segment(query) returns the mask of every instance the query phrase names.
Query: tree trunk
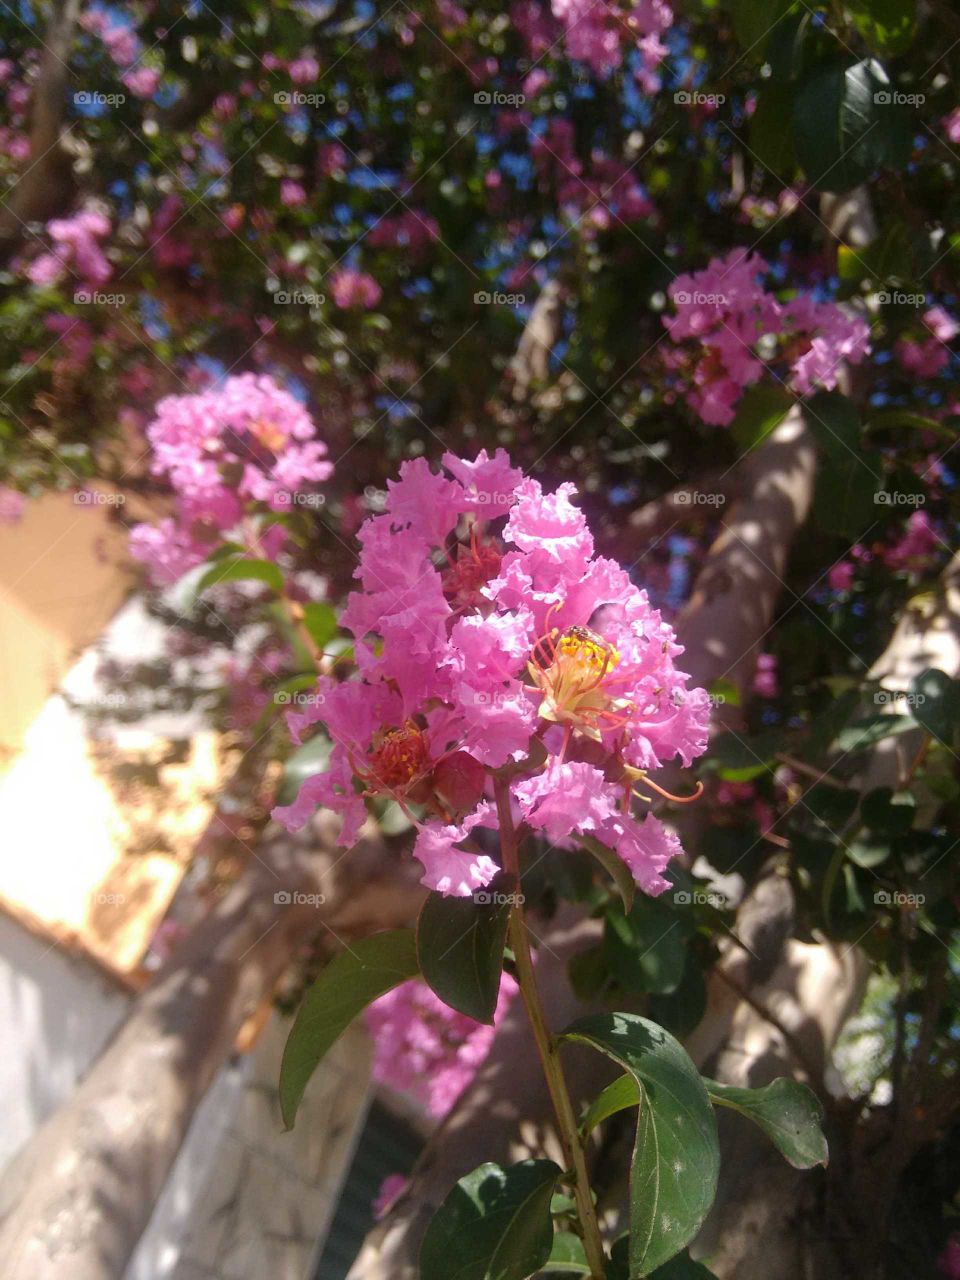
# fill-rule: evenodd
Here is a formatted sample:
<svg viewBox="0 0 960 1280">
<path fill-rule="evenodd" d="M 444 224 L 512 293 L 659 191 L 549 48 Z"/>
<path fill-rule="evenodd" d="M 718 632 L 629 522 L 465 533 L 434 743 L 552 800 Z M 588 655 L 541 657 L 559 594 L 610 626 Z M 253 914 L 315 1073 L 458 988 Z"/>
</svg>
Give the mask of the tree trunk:
<svg viewBox="0 0 960 1280">
<path fill-rule="evenodd" d="M 337 935 L 410 922 L 424 894 L 419 885 L 385 861 L 381 845 L 358 846 L 346 862 L 331 847 L 329 828 L 318 853 L 316 829 L 296 838 L 285 836 L 264 842 L 242 878 L 184 944 L 133 1005 L 129 1017 L 76 1091 L 33 1137 L 0 1179 L 0 1250 L 5 1280 L 118 1280 L 145 1227 L 201 1098 L 232 1048 L 244 1021 L 270 993 L 295 950 L 324 927 Z M 323 907 L 277 902 L 276 893 L 325 893 Z"/>
</svg>

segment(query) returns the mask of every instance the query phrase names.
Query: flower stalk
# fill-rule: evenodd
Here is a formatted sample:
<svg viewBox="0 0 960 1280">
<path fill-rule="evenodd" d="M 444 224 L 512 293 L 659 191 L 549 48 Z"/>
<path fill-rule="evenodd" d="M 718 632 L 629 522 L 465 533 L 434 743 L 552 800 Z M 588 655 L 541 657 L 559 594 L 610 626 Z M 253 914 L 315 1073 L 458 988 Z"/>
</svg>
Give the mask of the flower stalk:
<svg viewBox="0 0 960 1280">
<path fill-rule="evenodd" d="M 601 1235 L 590 1188 L 584 1151 L 573 1107 L 560 1061 L 557 1043 L 549 1028 L 536 983 L 521 892 L 510 908 L 509 936 L 515 959 L 517 980 L 539 1055 L 553 1106 L 566 1167 L 573 1172 L 574 1190 L 585 1253 L 593 1280 L 604 1280 L 606 1264 Z M 500 831 L 501 851 L 504 870 L 520 883 L 518 844 L 512 818 L 509 781 L 498 777 L 495 781 L 495 792 Z"/>
</svg>

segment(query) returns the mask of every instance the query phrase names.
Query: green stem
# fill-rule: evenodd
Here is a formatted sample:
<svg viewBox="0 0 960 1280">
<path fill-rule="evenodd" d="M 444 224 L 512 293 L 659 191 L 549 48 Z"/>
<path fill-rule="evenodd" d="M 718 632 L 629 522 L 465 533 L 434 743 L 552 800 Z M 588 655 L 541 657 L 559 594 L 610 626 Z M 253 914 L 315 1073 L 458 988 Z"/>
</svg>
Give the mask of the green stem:
<svg viewBox="0 0 960 1280">
<path fill-rule="evenodd" d="M 556 1118 L 559 1138 L 567 1168 L 573 1170 L 575 1193 L 585 1252 L 593 1280 L 604 1280 L 606 1264 L 601 1235 L 589 1183 L 584 1152 L 572 1104 L 559 1058 L 557 1043 L 548 1026 L 536 983 L 521 893 L 510 910 L 509 935 L 515 959 L 518 983 L 543 1069 Z M 509 782 L 498 777 L 495 782 L 503 868 L 520 882 L 518 848 L 511 812 Z"/>
</svg>

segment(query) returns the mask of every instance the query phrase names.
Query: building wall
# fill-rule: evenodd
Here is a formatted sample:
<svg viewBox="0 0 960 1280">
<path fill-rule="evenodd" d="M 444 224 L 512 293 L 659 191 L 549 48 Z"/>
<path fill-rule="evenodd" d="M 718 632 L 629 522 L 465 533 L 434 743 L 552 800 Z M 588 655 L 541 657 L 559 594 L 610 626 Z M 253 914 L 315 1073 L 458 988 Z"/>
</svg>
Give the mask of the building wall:
<svg viewBox="0 0 960 1280">
<path fill-rule="evenodd" d="M 125 1014 L 129 997 L 90 964 L 31 933 L 14 920 L 0 912 L 0 1025 L 3 1029 L 3 1051 L 0 1055 L 0 1095 L 3 1099 L 4 1118 L 0 1130 L 0 1164 L 1 1168 L 73 1088 L 100 1052 Z"/>
</svg>

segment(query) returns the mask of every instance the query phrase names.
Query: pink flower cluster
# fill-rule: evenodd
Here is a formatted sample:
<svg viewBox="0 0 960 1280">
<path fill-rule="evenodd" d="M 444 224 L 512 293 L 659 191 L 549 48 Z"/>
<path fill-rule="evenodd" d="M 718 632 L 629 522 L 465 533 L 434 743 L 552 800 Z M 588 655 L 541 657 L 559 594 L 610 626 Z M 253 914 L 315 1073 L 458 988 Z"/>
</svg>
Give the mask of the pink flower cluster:
<svg viewBox="0 0 960 1280">
<path fill-rule="evenodd" d="M 439 225 L 434 216 L 409 209 L 394 217 L 384 217 L 374 224 L 367 237 L 370 246 L 376 248 L 401 248 L 415 255 L 421 255 L 440 236 Z"/>
<path fill-rule="evenodd" d="M 134 66 L 141 56 L 143 46 L 133 26 L 117 20 L 116 16 L 104 9 L 89 9 L 80 17 L 80 24 L 88 31 L 101 39 L 115 65 L 125 69 L 122 79 L 123 83 L 135 96 L 146 99 L 153 97 L 161 81 L 161 71 L 151 66 Z"/>
<path fill-rule="evenodd" d="M 332 472 L 325 444 L 316 438 L 316 428 L 304 406 L 267 376 L 245 373 L 227 378 L 221 385 L 198 394 L 167 397 L 160 401 L 146 433 L 153 450 L 152 472 L 168 479 L 177 497 L 177 514 L 154 525 L 140 524 L 131 534 L 131 553 L 148 564 L 157 583 L 170 583 L 207 558 L 225 533 L 238 527 L 245 515 L 259 508 L 288 513 L 300 494 L 328 478 Z M 251 548 L 258 555 L 275 555 L 286 538 L 283 526 L 274 523 Z"/>
<path fill-rule="evenodd" d="M 518 990 L 515 980 L 506 972 L 502 977 L 498 1002 L 492 1025 L 481 1024 L 449 1007 L 421 980 L 404 983 L 372 1003 L 364 1013 L 374 1047 L 373 1074 L 377 1081 L 418 1098 L 434 1118 L 441 1119 L 449 1113 L 486 1058 L 499 1023 Z"/>
<path fill-rule="evenodd" d="M 294 804 L 274 811 L 292 830 L 301 828 L 319 804 L 342 814 L 341 844 L 352 845 L 367 814 L 363 793 L 395 798 L 419 826 L 414 853 L 424 867 L 423 884 L 447 894 L 466 896 L 491 881 L 499 869 L 494 859 L 471 842 L 498 823 L 489 793 L 489 772 L 509 766 L 516 818 L 554 844 L 585 835 L 617 851 L 645 892 L 658 893 L 668 886 L 662 872 L 679 850 L 678 840 L 657 818 L 633 814 L 633 795 L 644 799 L 643 775 L 677 756 L 686 765 L 706 748 L 710 700 L 674 664 L 680 651 L 671 628 L 615 562 L 594 555 L 593 540 L 570 483 L 551 493 L 513 467 L 502 449 L 491 458 L 484 449 L 472 463 L 448 453 L 438 474 L 422 458 L 402 464 L 399 482 L 389 482 L 385 512 L 364 522 L 357 575 L 362 589 L 350 594 L 340 624 L 354 635 L 359 678 L 341 681 L 323 676 L 307 711 L 288 717 L 295 739 L 322 721 L 334 743 L 327 772 L 306 779 Z"/>
<path fill-rule="evenodd" d="M 669 290 L 676 314 L 664 316 L 664 322 L 676 347 L 663 355 L 668 368 L 683 372 L 692 382 L 685 399 L 706 424 L 727 425 L 733 420 L 743 389 L 759 380 L 768 365 L 784 365 L 784 380 L 798 395 L 835 387 L 842 363 L 857 364 L 870 352 L 870 331 L 866 321 L 831 301 L 818 301 L 804 291 L 783 302 L 764 289 L 760 277 L 770 270 L 766 261 L 737 248 L 723 258 L 715 258 L 701 271 L 676 277 Z M 768 354 L 757 349 L 761 339 L 776 341 L 776 352 Z"/>
<path fill-rule="evenodd" d="M 668 52 L 661 38 L 673 21 L 673 12 L 665 0 L 629 0 L 624 4 L 599 0 L 552 0 L 552 13 L 564 25 L 566 49 L 570 57 L 587 63 L 597 75 L 606 76 L 621 66 L 625 48 L 635 47 L 639 51 L 641 63 L 639 78 L 646 92 L 655 92 L 659 87 L 659 79 L 652 73 Z"/>
<path fill-rule="evenodd" d="M 0 523 L 14 524 L 20 521 L 26 507 L 26 499 L 20 492 L 0 484 Z"/>
<path fill-rule="evenodd" d="M 57 283 L 69 269 L 83 283 L 95 286 L 103 285 L 112 275 L 112 268 L 98 243 L 111 232 L 110 221 L 104 213 L 93 207 L 87 207 L 69 218 L 51 220 L 45 229 L 53 242 L 53 251 L 41 254 L 33 260 L 26 273 L 34 284 L 45 285 Z"/>
<path fill-rule="evenodd" d="M 576 152 L 573 124 L 569 121 L 557 118 L 551 120 L 544 135 L 531 138 L 531 155 L 538 172 L 541 190 L 555 191 L 557 201 L 567 217 L 577 224 L 582 224 L 587 234 L 608 228 L 617 219 L 628 221 L 651 217 L 653 206 L 628 166 L 597 151 L 593 152 L 588 171 Z"/>
<path fill-rule="evenodd" d="M 898 360 L 905 371 L 918 377 L 935 377 L 949 365 L 951 351 L 947 345 L 960 333 L 960 327 L 943 307 L 937 306 L 927 310 L 922 317 L 923 324 L 930 336 L 920 341 L 901 339 L 896 345 L 895 350 Z"/>
<path fill-rule="evenodd" d="M 382 296 L 382 291 L 376 280 L 368 274 L 349 268 L 343 268 L 334 272 L 330 280 L 330 286 L 335 304 L 342 309 L 371 309 L 378 304 Z"/>
</svg>

